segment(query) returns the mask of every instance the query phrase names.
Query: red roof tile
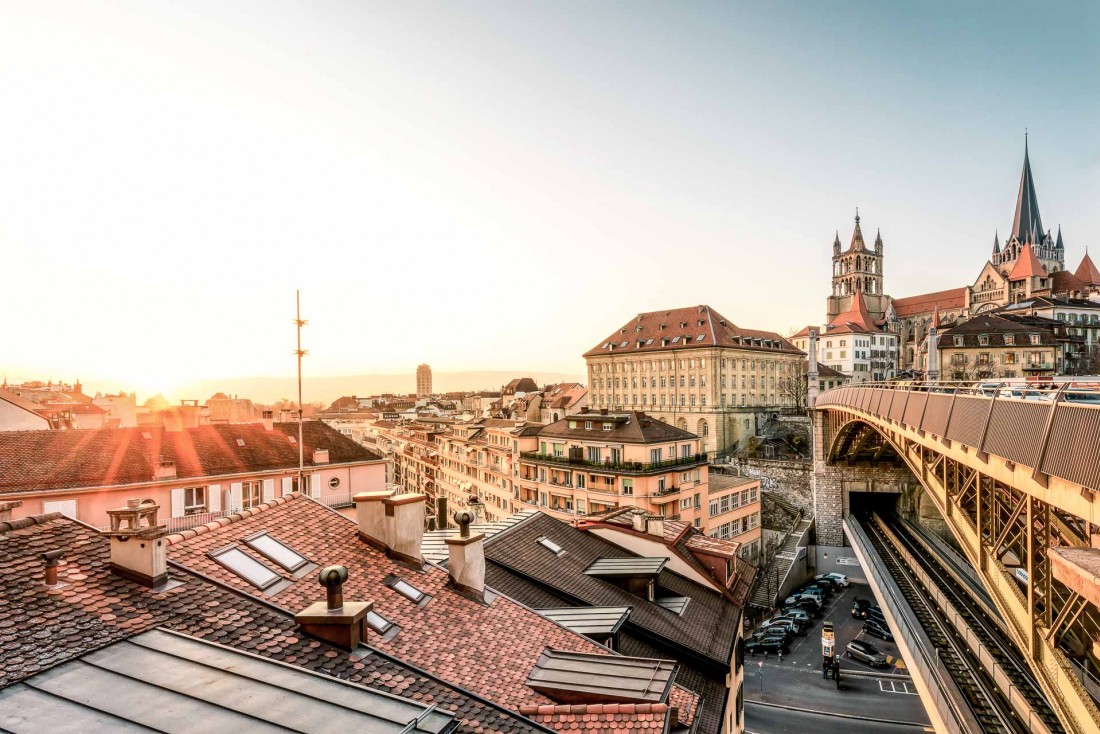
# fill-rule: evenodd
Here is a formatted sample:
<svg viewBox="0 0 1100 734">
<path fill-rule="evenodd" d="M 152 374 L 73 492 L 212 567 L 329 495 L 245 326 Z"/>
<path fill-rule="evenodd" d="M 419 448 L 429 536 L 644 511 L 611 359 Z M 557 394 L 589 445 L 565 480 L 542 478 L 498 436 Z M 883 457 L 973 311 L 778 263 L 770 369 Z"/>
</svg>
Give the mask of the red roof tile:
<svg viewBox="0 0 1100 734">
<path fill-rule="evenodd" d="M 828 327 L 828 333 L 839 333 L 862 332 L 868 333 L 882 331 L 875 324 L 867 309 L 865 301 L 861 290 L 857 289 L 855 293 L 849 310 L 839 314 L 831 321 Z"/>
<path fill-rule="evenodd" d="M 345 600 L 374 601 L 374 611 L 402 628 L 389 642 L 372 635 L 371 645 L 514 711 L 523 703 L 553 703 L 524 684 L 528 674 L 547 646 L 563 650 L 607 654 L 607 649 L 502 596 L 484 606 L 449 589 L 447 571 L 428 564 L 420 574 L 386 557 L 359 539 L 355 522 L 311 500 L 291 495 L 287 502 L 278 502 L 223 526 L 213 522 L 195 537 L 169 536 L 169 559 L 249 594 L 257 589 L 206 555 L 262 529 L 319 565 L 342 564 L 350 569 L 350 578 L 343 588 Z M 271 601 L 295 612 L 324 597 L 314 574 L 308 574 L 276 594 Z M 389 574 L 399 575 L 432 598 L 421 608 L 382 583 Z M 264 559 L 242 544 L 242 550 L 265 564 Z"/>
<path fill-rule="evenodd" d="M 1080 292 L 1088 290 L 1089 284 L 1073 273 L 1067 270 L 1055 271 L 1051 276 L 1051 290 L 1052 294 L 1058 294 Z"/>
<path fill-rule="evenodd" d="M 1090 285 L 1100 285 L 1100 271 L 1093 262 L 1087 251 L 1080 264 L 1075 272 L 1077 278 Z"/>
<path fill-rule="evenodd" d="M 108 486 L 152 481 L 158 463 L 161 459 L 175 463 L 177 477 L 204 477 L 294 467 L 298 466 L 298 445 L 289 439 L 297 436 L 298 423 L 275 423 L 272 431 L 267 431 L 262 424 L 223 424 L 173 431 L 157 427 L 88 429 L 82 430 L 0 432 L 0 493 L 8 494 L 40 491 L 46 489 Z M 314 448 L 328 448 L 330 464 L 380 460 L 380 455 L 363 447 L 320 421 L 308 421 L 303 424 L 304 449 L 307 463 L 311 463 Z"/>
<path fill-rule="evenodd" d="M 649 352 L 677 349 L 712 347 L 716 346 L 793 353 L 798 353 L 797 349 L 779 334 L 772 332 L 740 328 L 708 306 L 700 305 L 664 311 L 641 313 L 583 356 L 588 357 L 612 353 L 616 351 Z"/>
<path fill-rule="evenodd" d="M 917 295 L 893 300 L 894 311 L 898 317 L 903 317 L 932 312 L 936 306 L 946 310 L 962 309 L 965 305 L 966 291 L 965 287 Z"/>
<path fill-rule="evenodd" d="M 520 713 L 535 721 L 560 731 L 599 732 L 606 734 L 629 734 L 640 731 L 659 732 L 664 730 L 669 707 L 666 703 L 651 704 L 593 704 L 571 705 L 525 705 L 520 707 Z M 673 687 L 683 701 L 698 700 L 698 697 L 682 688 Z"/>
<path fill-rule="evenodd" d="M 1046 269 L 1039 260 L 1035 254 L 1030 244 L 1025 244 L 1023 249 L 1008 277 L 1009 281 L 1020 280 L 1031 277 L 1046 277 L 1047 273 Z"/>
</svg>

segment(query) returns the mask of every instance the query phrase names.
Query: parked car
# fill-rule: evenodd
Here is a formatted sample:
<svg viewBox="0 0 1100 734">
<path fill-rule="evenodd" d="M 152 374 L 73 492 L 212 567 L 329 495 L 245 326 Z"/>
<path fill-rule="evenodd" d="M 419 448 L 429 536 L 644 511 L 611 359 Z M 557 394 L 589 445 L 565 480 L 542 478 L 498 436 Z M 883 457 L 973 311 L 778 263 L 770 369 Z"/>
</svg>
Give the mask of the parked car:
<svg viewBox="0 0 1100 734">
<path fill-rule="evenodd" d="M 847 588 L 850 583 L 848 578 L 846 575 L 834 572 L 826 574 L 819 574 L 814 578 L 819 581 L 826 580 L 832 582 L 834 586 L 837 586 Z"/>
<path fill-rule="evenodd" d="M 851 611 L 851 616 L 853 617 L 862 619 L 866 618 L 868 610 L 874 606 L 871 601 L 861 598 L 854 599 Z"/>
<path fill-rule="evenodd" d="M 822 600 L 812 595 L 797 593 L 784 600 L 783 606 L 802 606 L 808 602 L 812 604 L 815 613 L 819 610 L 822 604 Z"/>
<path fill-rule="evenodd" d="M 787 631 L 792 635 L 801 634 L 802 629 L 800 625 L 791 620 L 783 619 L 778 619 L 772 618 L 760 624 L 761 629 L 781 629 Z"/>
<path fill-rule="evenodd" d="M 782 616 L 790 618 L 800 623 L 804 626 L 808 626 L 813 623 L 813 619 L 811 615 L 804 610 L 797 607 L 791 607 L 782 611 Z"/>
<path fill-rule="evenodd" d="M 870 619 L 864 622 L 863 631 L 866 633 L 884 640 L 889 641 L 893 640 L 892 634 L 886 625 Z"/>
<path fill-rule="evenodd" d="M 831 588 L 828 588 L 827 585 L 821 585 L 813 584 L 802 587 L 799 593 L 815 595 L 823 601 L 831 597 L 833 592 Z"/>
<path fill-rule="evenodd" d="M 860 640 L 852 640 L 846 647 L 849 656 L 854 659 L 875 667 L 885 666 L 887 662 L 886 656 L 881 652 L 872 644 L 866 641 Z"/>
<path fill-rule="evenodd" d="M 789 644 L 785 639 L 776 637 L 766 637 L 759 640 L 753 640 L 746 643 L 744 647 L 745 651 L 750 655 L 755 655 L 762 652 L 787 654 L 789 650 Z"/>
<path fill-rule="evenodd" d="M 793 613 L 783 613 L 773 616 L 770 621 L 785 621 L 795 625 L 799 634 L 803 634 L 812 621 L 809 616 L 803 612 L 797 616 Z"/>
<path fill-rule="evenodd" d="M 761 629 L 754 631 L 751 637 L 751 641 L 760 641 L 765 639 L 776 638 L 789 642 L 792 636 L 788 629 L 776 627 Z"/>
<path fill-rule="evenodd" d="M 816 585 L 823 586 L 835 592 L 839 588 L 839 584 L 835 580 L 823 575 L 817 575 L 812 583 Z"/>
<path fill-rule="evenodd" d="M 880 608 L 876 606 L 873 606 L 867 610 L 867 615 L 864 619 L 877 622 L 881 625 L 886 626 L 886 622 L 885 617 Z"/>
</svg>

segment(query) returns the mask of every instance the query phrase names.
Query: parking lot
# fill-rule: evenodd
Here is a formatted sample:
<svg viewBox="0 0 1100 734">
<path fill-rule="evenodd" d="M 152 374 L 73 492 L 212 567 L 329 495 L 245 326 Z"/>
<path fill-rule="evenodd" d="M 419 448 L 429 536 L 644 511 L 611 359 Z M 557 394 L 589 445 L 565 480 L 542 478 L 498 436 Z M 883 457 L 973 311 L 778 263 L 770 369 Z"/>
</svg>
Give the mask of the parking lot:
<svg viewBox="0 0 1100 734">
<path fill-rule="evenodd" d="M 746 656 L 746 699 L 801 710 L 860 716 L 894 722 L 928 723 L 927 715 L 911 681 L 889 677 L 908 673 L 895 643 L 868 636 L 862 631 L 863 620 L 852 618 L 851 611 L 854 598 L 875 599 L 866 585 L 853 584 L 845 589 L 838 589 L 826 603 L 821 617 L 815 617 L 805 635 L 792 638 L 788 655 Z M 824 679 L 821 672 L 822 653 L 821 644 L 822 623 L 825 619 L 833 623 L 837 650 L 843 652 L 848 642 L 857 639 L 868 641 L 888 657 L 888 666 L 875 668 L 845 656 L 841 658 L 841 686 L 839 690 L 835 681 Z M 873 677 L 846 675 L 852 672 L 859 672 Z"/>
</svg>

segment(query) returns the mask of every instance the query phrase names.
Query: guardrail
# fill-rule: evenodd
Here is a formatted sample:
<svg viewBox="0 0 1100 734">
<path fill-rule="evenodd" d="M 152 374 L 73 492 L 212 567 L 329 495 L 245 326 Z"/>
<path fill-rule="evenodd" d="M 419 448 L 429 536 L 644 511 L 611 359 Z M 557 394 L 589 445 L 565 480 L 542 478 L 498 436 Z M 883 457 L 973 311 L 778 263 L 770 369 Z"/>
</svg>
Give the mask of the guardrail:
<svg viewBox="0 0 1100 734">
<path fill-rule="evenodd" d="M 223 511 L 212 512 L 193 514 L 180 517 L 171 517 L 166 519 L 167 532 L 174 533 L 200 526 L 209 523 L 216 519 L 226 516 L 227 513 Z"/>
<path fill-rule="evenodd" d="M 352 497 L 352 492 L 347 493 L 323 495 L 313 498 L 318 502 L 334 509 L 345 508 L 355 506 Z"/>
<path fill-rule="evenodd" d="M 1034 468 L 1045 475 L 1055 476 L 1100 492 L 1100 464 L 1096 452 L 1080 448 L 1100 446 L 1100 379 L 1049 378 L 1042 380 L 991 380 L 975 382 L 918 382 L 868 383 L 831 389 L 817 398 L 816 408 L 847 408 L 871 414 L 893 423 L 972 447 L 983 453 L 994 454 L 1018 465 Z"/>
<path fill-rule="evenodd" d="M 572 459 L 567 456 L 548 455 L 537 452 L 521 452 L 520 459 L 565 467 L 573 467 L 629 474 L 651 472 L 671 468 L 706 464 L 708 460 L 706 454 L 695 454 L 689 457 L 684 457 L 657 462 L 595 462 L 582 459 Z"/>
</svg>

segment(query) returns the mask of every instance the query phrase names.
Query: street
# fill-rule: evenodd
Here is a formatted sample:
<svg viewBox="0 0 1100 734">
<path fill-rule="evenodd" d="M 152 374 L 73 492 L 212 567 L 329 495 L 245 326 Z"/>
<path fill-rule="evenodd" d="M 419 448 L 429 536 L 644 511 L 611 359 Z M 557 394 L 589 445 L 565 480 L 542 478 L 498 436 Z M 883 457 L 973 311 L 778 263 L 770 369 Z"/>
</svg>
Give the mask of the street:
<svg viewBox="0 0 1100 734">
<path fill-rule="evenodd" d="M 916 734 L 933 731 L 932 726 L 925 724 L 894 724 L 863 720 L 859 721 L 810 711 L 793 711 L 764 705 L 746 700 L 745 707 L 746 734 L 806 734 L 810 732 L 817 734 L 850 734 L 854 731 L 864 734 Z"/>
</svg>

